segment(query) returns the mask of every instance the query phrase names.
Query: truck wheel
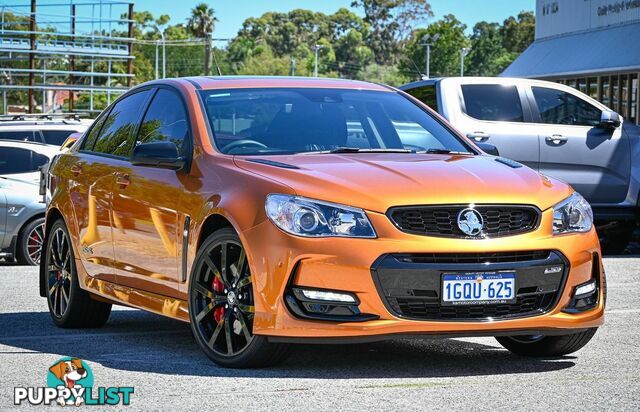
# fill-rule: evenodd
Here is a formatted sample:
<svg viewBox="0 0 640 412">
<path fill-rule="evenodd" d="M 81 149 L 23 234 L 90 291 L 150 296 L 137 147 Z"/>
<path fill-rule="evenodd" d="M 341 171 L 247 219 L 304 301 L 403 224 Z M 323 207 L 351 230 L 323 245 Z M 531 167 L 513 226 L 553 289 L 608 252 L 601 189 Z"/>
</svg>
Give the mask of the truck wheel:
<svg viewBox="0 0 640 412">
<path fill-rule="evenodd" d="M 579 333 L 555 336 L 542 336 L 544 335 L 530 336 L 496 337 L 496 340 L 505 348 L 514 353 L 522 356 L 537 357 L 553 357 L 566 355 L 577 351 L 586 345 L 596 333 L 597 328 L 591 328 Z"/>
</svg>

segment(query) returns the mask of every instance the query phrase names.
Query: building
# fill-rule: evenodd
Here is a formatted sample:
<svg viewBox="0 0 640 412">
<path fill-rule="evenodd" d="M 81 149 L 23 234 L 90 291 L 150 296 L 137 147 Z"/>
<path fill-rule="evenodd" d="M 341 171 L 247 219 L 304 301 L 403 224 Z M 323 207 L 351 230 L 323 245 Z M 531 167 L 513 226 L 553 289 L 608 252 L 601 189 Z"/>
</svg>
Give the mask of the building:
<svg viewBox="0 0 640 412">
<path fill-rule="evenodd" d="M 535 78 L 555 81 L 572 86 L 600 101 L 626 118 L 640 124 L 638 112 L 640 97 L 640 0 L 536 0 L 536 27 L 535 40 L 500 76 Z"/>
</svg>

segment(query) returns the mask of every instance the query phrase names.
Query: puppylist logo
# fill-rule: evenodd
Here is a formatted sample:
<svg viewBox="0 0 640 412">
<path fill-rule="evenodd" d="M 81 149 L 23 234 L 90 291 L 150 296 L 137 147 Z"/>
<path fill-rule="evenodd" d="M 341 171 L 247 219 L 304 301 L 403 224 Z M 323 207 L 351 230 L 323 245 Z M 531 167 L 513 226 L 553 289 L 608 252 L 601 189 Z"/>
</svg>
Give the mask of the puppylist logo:
<svg viewBox="0 0 640 412">
<path fill-rule="evenodd" d="M 14 387 L 14 405 L 20 405 L 27 403 L 34 405 L 50 405 L 56 403 L 61 406 L 102 405 L 130 405 L 130 395 L 134 393 L 134 387 L 94 387 L 94 378 L 92 370 L 86 362 L 78 358 L 64 357 L 59 360 L 49 368 L 47 376 L 47 387 Z"/>
</svg>

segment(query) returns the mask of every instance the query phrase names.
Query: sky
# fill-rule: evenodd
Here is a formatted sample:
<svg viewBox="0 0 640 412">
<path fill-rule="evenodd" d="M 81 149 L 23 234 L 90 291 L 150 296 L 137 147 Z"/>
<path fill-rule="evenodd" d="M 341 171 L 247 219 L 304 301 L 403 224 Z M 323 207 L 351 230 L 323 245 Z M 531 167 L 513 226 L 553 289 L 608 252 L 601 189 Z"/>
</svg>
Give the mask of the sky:
<svg viewBox="0 0 640 412">
<path fill-rule="evenodd" d="M 284 12 L 297 8 L 303 8 L 330 14 L 342 7 L 350 8 L 351 0 L 274 0 L 270 1 L 260 0 L 227 0 L 223 1 L 205 1 L 214 9 L 219 20 L 213 37 L 220 38 L 230 38 L 235 36 L 246 18 L 251 17 L 258 17 L 268 11 L 277 11 Z M 535 0 L 430 0 L 435 20 L 447 14 L 453 14 L 460 20 L 467 25 L 469 32 L 474 24 L 479 21 L 501 22 L 509 16 L 516 15 L 523 10 L 535 10 Z M 183 22 L 189 16 L 191 8 L 201 0 L 135 0 L 135 10 L 150 10 L 156 17 L 162 14 L 170 15 L 172 24 Z"/>
</svg>

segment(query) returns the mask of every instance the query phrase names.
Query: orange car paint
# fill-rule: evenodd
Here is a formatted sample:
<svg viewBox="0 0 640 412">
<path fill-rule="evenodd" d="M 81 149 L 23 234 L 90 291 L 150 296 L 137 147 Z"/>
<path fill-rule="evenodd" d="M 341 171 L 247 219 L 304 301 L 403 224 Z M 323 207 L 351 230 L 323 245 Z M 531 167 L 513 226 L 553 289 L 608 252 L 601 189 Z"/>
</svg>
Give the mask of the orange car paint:
<svg viewBox="0 0 640 412">
<path fill-rule="evenodd" d="M 225 79 L 196 78 L 163 80 L 146 85 L 163 84 L 176 88 L 185 99 L 194 146 L 192 167 L 189 173 L 132 166 L 129 162 L 76 151 L 77 145 L 60 157 L 52 173 L 49 219 L 59 213 L 65 220 L 72 239 L 81 287 L 102 299 L 159 313 L 188 322 L 187 283 L 182 277 L 182 235 L 186 216 L 191 217 L 186 274 L 190 272 L 206 220 L 217 214 L 229 221 L 238 233 L 246 249 L 253 280 L 255 307 L 254 334 L 289 337 L 346 337 L 385 334 L 490 332 L 511 330 L 576 329 L 602 325 L 604 318 L 604 297 L 595 309 L 579 314 L 562 313 L 575 286 L 591 278 L 592 254 L 600 252 L 595 228 L 586 233 L 552 236 L 552 206 L 567 197 L 573 190 L 564 183 L 543 177 L 529 168 L 513 169 L 482 156 L 419 154 L 409 156 L 391 154 L 260 156 L 300 167 L 296 170 L 278 168 L 219 153 L 213 144 L 196 88 L 315 87 L 367 89 L 392 92 L 386 87 L 359 82 L 332 80 L 287 79 Z M 524 251 L 550 249 L 561 251 L 570 262 L 570 274 L 558 305 L 548 313 L 533 317 L 485 322 L 416 321 L 397 318 L 385 308 L 372 279 L 370 267 L 381 254 L 396 252 L 454 252 Z M 537 230 L 519 235 L 485 240 L 451 239 L 412 235 L 399 231 L 384 214 L 390 206 L 453 203 L 532 204 L 542 210 L 542 220 Z M 264 212 L 265 197 L 271 193 L 293 194 L 364 208 L 377 233 L 377 239 L 301 238 L 285 234 L 270 222 Z M 285 287 L 296 265 L 295 284 L 355 292 L 360 300 L 362 312 L 380 315 L 378 320 L 355 323 L 322 322 L 297 319 L 287 310 L 283 299 Z"/>
</svg>

